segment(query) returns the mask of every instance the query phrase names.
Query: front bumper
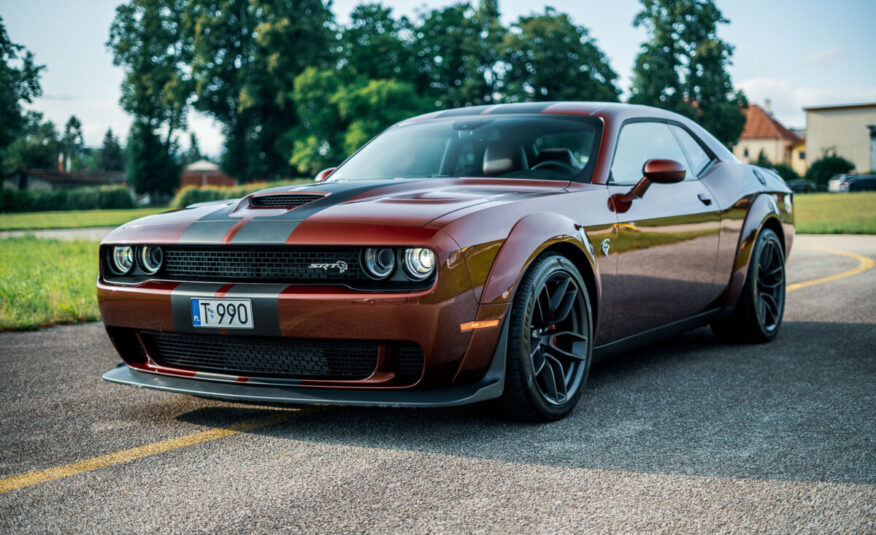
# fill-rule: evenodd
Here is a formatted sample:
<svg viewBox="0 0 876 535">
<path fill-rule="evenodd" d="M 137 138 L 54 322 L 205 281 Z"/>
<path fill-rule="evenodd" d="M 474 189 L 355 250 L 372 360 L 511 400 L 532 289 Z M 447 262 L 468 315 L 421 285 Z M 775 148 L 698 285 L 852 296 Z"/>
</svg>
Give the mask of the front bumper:
<svg viewBox="0 0 876 535">
<path fill-rule="evenodd" d="M 505 366 L 505 352 L 508 326 L 506 320 L 489 367 L 481 380 L 473 384 L 431 389 L 405 390 L 395 389 L 345 389 L 294 387 L 288 386 L 279 387 L 222 382 L 172 376 L 139 371 L 122 363 L 102 375 L 105 381 L 119 384 L 231 401 L 243 401 L 264 403 L 401 407 L 443 407 L 470 404 L 490 400 L 502 395 L 504 388 Z"/>
</svg>

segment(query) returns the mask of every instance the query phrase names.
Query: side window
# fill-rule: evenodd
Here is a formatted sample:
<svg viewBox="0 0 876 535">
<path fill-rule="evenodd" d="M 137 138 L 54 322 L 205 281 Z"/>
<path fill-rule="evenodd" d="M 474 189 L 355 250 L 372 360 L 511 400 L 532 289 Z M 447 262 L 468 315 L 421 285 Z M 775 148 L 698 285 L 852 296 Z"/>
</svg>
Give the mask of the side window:
<svg viewBox="0 0 876 535">
<path fill-rule="evenodd" d="M 711 161 L 711 157 L 703 148 L 700 143 L 695 140 L 688 131 L 683 128 L 676 125 L 671 125 L 670 127 L 675 135 L 688 159 L 688 162 L 694 175 L 698 175 L 706 166 Z"/>
<path fill-rule="evenodd" d="M 620 133 L 617 147 L 611 169 L 611 183 L 620 184 L 634 184 L 642 178 L 642 168 L 649 159 L 670 159 L 679 162 L 687 171 L 687 179 L 695 178 L 690 170 L 690 166 L 678 143 L 670 130 L 669 125 L 657 122 L 635 122 L 623 126 Z"/>
</svg>

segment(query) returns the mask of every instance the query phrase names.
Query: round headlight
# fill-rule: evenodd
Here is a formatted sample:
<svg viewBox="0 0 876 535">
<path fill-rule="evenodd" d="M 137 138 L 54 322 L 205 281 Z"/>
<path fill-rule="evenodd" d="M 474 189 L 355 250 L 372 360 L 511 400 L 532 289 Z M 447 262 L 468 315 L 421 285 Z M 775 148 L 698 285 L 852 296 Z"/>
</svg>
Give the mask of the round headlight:
<svg viewBox="0 0 876 535">
<path fill-rule="evenodd" d="M 113 271 L 120 275 L 124 275 L 130 272 L 134 264 L 134 253 L 132 247 L 128 246 L 115 246 L 112 251 L 111 258 Z"/>
<path fill-rule="evenodd" d="M 389 248 L 366 248 L 363 254 L 363 262 L 366 274 L 370 277 L 379 280 L 387 278 L 392 272 L 395 266 L 395 254 L 393 250 Z"/>
<path fill-rule="evenodd" d="M 423 280 L 430 276 L 435 268 L 435 255 L 431 250 L 424 248 L 409 248 L 405 250 L 404 259 L 405 270 L 408 276 L 416 280 Z"/>
<path fill-rule="evenodd" d="M 139 251 L 139 263 L 142 270 L 148 275 L 152 275 L 158 272 L 161 267 L 163 260 L 163 252 L 161 248 L 157 246 L 142 246 Z"/>
</svg>

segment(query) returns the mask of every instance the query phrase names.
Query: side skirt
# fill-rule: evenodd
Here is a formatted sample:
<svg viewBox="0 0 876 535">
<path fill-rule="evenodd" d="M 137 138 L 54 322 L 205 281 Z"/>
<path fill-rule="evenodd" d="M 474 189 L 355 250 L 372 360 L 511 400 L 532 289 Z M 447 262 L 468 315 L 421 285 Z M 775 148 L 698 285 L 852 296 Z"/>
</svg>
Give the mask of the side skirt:
<svg viewBox="0 0 876 535">
<path fill-rule="evenodd" d="M 646 345 L 662 339 L 704 326 L 732 311 L 732 307 L 728 309 L 715 309 L 684 319 L 615 341 L 593 348 L 593 360 L 596 361 Z"/>
</svg>

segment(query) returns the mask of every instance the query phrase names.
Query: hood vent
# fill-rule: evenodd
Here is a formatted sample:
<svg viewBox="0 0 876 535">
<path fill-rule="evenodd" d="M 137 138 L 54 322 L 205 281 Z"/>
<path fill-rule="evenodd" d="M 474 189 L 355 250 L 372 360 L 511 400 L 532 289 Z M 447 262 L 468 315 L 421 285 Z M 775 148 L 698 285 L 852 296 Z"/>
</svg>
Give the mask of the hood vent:
<svg viewBox="0 0 876 535">
<path fill-rule="evenodd" d="M 284 194 L 273 194 L 257 195 L 250 198 L 250 206 L 254 208 L 292 209 L 323 198 L 325 194 L 282 193 Z"/>
</svg>

